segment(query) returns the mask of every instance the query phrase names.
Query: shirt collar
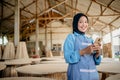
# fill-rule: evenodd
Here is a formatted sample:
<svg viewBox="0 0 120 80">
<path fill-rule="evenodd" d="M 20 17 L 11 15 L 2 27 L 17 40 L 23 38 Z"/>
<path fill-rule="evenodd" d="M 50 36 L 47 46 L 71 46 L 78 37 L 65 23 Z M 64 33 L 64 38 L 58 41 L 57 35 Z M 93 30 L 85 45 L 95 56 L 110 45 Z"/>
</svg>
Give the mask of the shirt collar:
<svg viewBox="0 0 120 80">
<path fill-rule="evenodd" d="M 76 32 L 74 32 L 75 37 L 76 36 L 81 36 L 79 35 L 83 36 L 86 34 L 79 34 Z"/>
</svg>

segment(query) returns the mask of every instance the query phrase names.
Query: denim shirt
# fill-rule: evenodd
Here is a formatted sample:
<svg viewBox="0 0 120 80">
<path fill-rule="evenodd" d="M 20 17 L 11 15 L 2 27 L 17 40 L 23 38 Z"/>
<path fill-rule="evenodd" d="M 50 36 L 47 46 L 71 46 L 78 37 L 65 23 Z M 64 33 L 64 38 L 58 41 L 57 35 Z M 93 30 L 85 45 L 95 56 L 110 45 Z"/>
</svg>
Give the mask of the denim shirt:
<svg viewBox="0 0 120 80">
<path fill-rule="evenodd" d="M 69 34 L 66 39 L 64 45 L 64 57 L 67 63 L 69 63 L 67 75 L 68 75 L 68 80 L 98 80 L 99 76 L 98 78 L 98 73 L 96 69 L 96 66 L 94 66 L 100 64 L 101 60 L 101 59 L 100 55 L 97 59 L 95 56 L 95 53 L 87 54 L 83 55 L 85 56 L 80 56 L 80 50 L 81 50 L 87 47 L 92 44 L 93 44 L 93 40 L 82 34 L 83 35 L 76 33 L 72 34 Z M 91 72 L 92 71 L 94 72 Z"/>
<path fill-rule="evenodd" d="M 82 36 L 88 38 L 84 35 L 81 35 L 75 32 L 74 34 L 69 34 L 66 39 L 64 43 L 64 57 L 67 63 L 75 63 L 79 61 L 80 59 L 80 50 L 76 49 L 75 48 L 75 37 L 80 36 Z M 99 65 L 101 61 L 101 57 L 99 56 L 98 58 L 94 57 L 95 63 L 97 65 Z M 88 40 L 92 42 L 90 43 L 93 43 L 93 40 L 91 39 Z"/>
</svg>

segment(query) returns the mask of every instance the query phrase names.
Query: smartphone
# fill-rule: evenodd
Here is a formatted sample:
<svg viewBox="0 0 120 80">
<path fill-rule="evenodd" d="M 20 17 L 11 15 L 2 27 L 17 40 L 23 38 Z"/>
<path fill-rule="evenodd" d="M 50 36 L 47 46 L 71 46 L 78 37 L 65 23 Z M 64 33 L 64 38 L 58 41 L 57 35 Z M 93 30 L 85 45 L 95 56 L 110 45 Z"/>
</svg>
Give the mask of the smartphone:
<svg viewBox="0 0 120 80">
<path fill-rule="evenodd" d="M 101 38 L 96 38 L 96 39 L 94 43 L 96 44 L 100 44 L 101 42 Z"/>
</svg>

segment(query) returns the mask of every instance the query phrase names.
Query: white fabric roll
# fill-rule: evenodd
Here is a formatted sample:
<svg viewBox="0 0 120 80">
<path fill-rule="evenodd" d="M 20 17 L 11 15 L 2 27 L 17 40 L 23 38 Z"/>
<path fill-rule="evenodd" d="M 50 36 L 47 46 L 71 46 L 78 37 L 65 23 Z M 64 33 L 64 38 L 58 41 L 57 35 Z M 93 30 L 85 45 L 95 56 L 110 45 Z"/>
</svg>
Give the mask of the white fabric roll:
<svg viewBox="0 0 120 80">
<path fill-rule="evenodd" d="M 16 56 L 15 57 L 16 59 L 25 58 L 29 58 L 28 53 L 26 46 L 26 43 L 24 42 L 19 42 L 18 46 L 17 47 Z"/>
<path fill-rule="evenodd" d="M 14 42 L 8 42 L 5 47 L 4 50 L 2 59 L 14 59 L 15 57 L 15 47 L 13 43 Z"/>
</svg>

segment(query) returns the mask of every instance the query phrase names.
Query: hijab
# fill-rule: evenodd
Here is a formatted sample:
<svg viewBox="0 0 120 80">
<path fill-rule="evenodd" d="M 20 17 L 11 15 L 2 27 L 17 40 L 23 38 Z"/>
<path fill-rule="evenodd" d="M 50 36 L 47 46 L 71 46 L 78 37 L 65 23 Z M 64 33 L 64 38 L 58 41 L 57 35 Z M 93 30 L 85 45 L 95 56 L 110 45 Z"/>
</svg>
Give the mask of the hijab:
<svg viewBox="0 0 120 80">
<path fill-rule="evenodd" d="M 78 22 L 81 17 L 84 16 L 87 18 L 87 22 L 88 21 L 88 17 L 84 14 L 82 13 L 78 13 L 74 16 L 73 21 L 73 34 L 75 32 L 79 34 L 85 34 L 85 32 L 82 32 L 78 30 Z"/>
</svg>

